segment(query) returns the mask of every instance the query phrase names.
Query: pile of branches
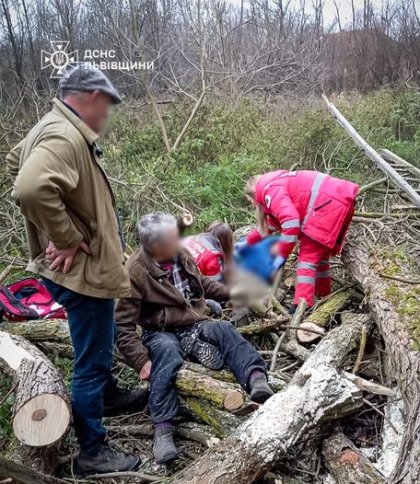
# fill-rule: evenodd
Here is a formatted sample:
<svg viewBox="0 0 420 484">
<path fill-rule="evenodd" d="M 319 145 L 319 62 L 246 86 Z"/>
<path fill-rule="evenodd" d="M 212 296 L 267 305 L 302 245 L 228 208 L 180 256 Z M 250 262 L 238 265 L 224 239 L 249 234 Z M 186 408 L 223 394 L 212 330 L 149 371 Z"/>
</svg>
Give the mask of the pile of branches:
<svg viewBox="0 0 420 484">
<path fill-rule="evenodd" d="M 250 340 L 267 362 L 270 384 L 277 393 L 262 406 L 251 403 L 229 370 L 211 371 L 193 362 L 187 362 L 179 372 L 176 383 L 182 403 L 182 412 L 177 423 L 176 436 L 182 459 L 168 467 L 158 466 L 151 458 L 153 428 L 147 412 L 106 420 L 111 445 L 140 453 L 145 462 L 136 474 L 97 476 L 96 482 L 250 483 L 343 483 L 420 482 L 420 471 L 416 461 L 419 454 L 420 356 L 411 327 L 414 316 L 402 306 L 405 299 L 412 305 L 411 297 L 418 297 L 415 274 L 408 258 L 398 258 L 399 275 L 389 275 L 389 269 L 396 261 L 388 243 L 397 225 L 394 220 L 378 223 L 362 216 L 350 235 L 341 260 L 335 262 L 335 288 L 332 294 L 309 310 L 302 301 L 293 317 L 287 314 L 293 295 L 293 258 L 287 267 L 280 288 L 267 299 L 265 305 L 242 310 L 226 308 L 224 318 L 235 324 L 242 335 Z M 3 322 L 0 326 L 0 361 L 4 370 L 14 375 L 15 406 L 12 417 L 16 441 L 11 443 L 8 455 L 0 460 L 0 477 L 13 477 L 20 482 L 73 482 L 74 438 L 65 432 L 69 422 L 68 398 L 61 374 L 50 361 L 71 359 L 73 354 L 67 323 L 61 319 L 15 323 Z M 139 385 L 136 377 L 117 354 L 114 371 L 122 386 L 130 379 Z M 387 240 L 387 249 L 373 243 L 371 238 Z"/>
</svg>

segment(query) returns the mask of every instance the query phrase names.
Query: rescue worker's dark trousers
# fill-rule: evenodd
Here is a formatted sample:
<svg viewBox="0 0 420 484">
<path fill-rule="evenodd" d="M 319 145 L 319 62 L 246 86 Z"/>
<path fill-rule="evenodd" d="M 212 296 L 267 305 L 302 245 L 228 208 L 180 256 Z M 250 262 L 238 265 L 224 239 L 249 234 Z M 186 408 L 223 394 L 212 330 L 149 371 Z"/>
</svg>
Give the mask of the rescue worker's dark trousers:
<svg viewBox="0 0 420 484">
<path fill-rule="evenodd" d="M 151 392 L 149 400 L 149 406 L 152 419 L 154 423 L 167 422 L 177 416 L 179 409 L 179 403 L 174 382 L 178 369 L 183 365 L 183 355 L 177 334 L 169 332 L 145 331 L 143 338 L 143 343 L 149 350 L 152 366 L 150 381 L 151 385 Z M 266 374 L 267 369 L 264 361 L 256 350 L 238 333 L 231 323 L 222 321 L 203 321 L 195 325 L 200 340 L 205 341 L 213 345 L 220 351 L 226 366 L 230 368 L 243 388 L 248 391 L 248 380 L 252 371 L 259 370 Z"/>
<path fill-rule="evenodd" d="M 111 376 L 115 335 L 114 308 L 114 299 L 100 299 L 79 294 L 44 278 L 44 283 L 54 299 L 66 309 L 71 337 L 74 349 L 74 359 L 73 376 L 71 386 L 71 398 L 73 419 L 75 431 L 82 451 L 94 454 L 104 442 L 106 431 L 102 423 L 104 394 L 111 393 L 114 387 L 114 383 Z"/>
</svg>

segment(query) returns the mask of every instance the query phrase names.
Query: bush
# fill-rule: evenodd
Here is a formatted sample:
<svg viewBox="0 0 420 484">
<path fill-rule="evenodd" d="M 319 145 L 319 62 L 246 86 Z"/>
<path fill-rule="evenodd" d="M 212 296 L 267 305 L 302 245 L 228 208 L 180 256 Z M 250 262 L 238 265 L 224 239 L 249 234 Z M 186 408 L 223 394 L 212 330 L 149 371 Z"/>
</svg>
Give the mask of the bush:
<svg viewBox="0 0 420 484">
<path fill-rule="evenodd" d="M 129 243 L 135 243 L 135 222 L 140 215 L 153 210 L 166 210 L 177 213 L 187 210 L 194 212 L 198 223 L 197 230 L 202 230 L 213 220 L 222 218 L 236 227 L 252 220 L 252 213 L 243 198 L 243 187 L 248 176 L 280 168 L 317 169 L 364 184 L 379 176 L 377 168 L 353 143 L 320 102 L 286 116 L 265 109 L 256 101 L 245 100 L 236 106 L 205 105 L 196 117 L 179 148 L 169 158 L 166 154 L 159 125 L 151 112 L 138 114 L 121 111 L 116 115 L 105 142 L 106 165 L 110 175 L 118 181 L 115 186 L 120 204 Z M 412 93 L 381 90 L 364 96 L 349 95 L 336 101 L 343 113 L 360 133 L 376 148 L 388 148 L 414 162 L 420 147 L 419 113 L 420 109 L 419 96 Z M 177 105 L 163 113 L 170 139 L 174 140 L 189 114 L 188 107 Z M 403 125 L 413 130 L 409 139 L 402 137 L 399 127 Z"/>
</svg>

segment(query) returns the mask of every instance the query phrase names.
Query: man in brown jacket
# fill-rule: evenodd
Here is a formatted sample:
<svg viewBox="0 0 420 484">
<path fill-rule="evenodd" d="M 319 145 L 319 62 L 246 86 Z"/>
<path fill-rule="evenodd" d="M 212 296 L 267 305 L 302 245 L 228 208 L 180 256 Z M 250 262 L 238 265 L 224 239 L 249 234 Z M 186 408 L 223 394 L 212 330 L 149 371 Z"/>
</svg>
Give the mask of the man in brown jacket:
<svg viewBox="0 0 420 484">
<path fill-rule="evenodd" d="M 9 171 L 15 178 L 13 194 L 24 217 L 30 252 L 29 270 L 41 275 L 55 300 L 66 308 L 75 355 L 72 388 L 72 405 L 74 425 L 81 449 L 77 462 L 82 474 L 133 470 L 140 464 L 139 457 L 114 451 L 105 444 L 105 429 L 102 424 L 102 416 L 142 409 L 147 394 L 141 390 L 125 394 L 118 390 L 112 380 L 111 373 L 115 335 L 114 298 L 130 295 L 129 277 L 124 264 L 123 250 L 113 194 L 108 180 L 100 164 L 101 151 L 97 144 L 98 133 L 106 122 L 111 105 L 122 101 L 109 79 L 99 70 L 81 65 L 70 69 L 68 77 L 61 80 L 61 100 L 54 99 L 52 111 L 45 115 L 7 156 Z"/>
<path fill-rule="evenodd" d="M 265 364 L 258 352 L 243 338 L 228 321 L 209 321 L 205 311 L 207 298 L 225 301 L 230 297 L 227 288 L 218 282 L 201 274 L 190 253 L 181 248 L 176 218 L 163 213 L 157 213 L 144 216 L 139 223 L 140 248 L 129 258 L 128 265 L 132 290 L 131 296 L 122 298 L 118 301 L 116 310 L 117 332 L 117 345 L 129 364 L 139 373 L 141 378 L 151 380 L 150 413 L 155 426 L 154 453 L 157 463 L 165 463 L 177 458 L 177 451 L 174 445 L 172 420 L 178 413 L 178 402 L 174 381 L 178 370 L 183 363 L 184 356 L 192 356 L 209 369 L 220 369 L 226 364 L 233 372 L 238 380 L 254 401 L 262 403 L 273 394 L 267 383 Z M 141 343 L 137 331 L 138 324 L 142 326 L 143 334 Z"/>
</svg>

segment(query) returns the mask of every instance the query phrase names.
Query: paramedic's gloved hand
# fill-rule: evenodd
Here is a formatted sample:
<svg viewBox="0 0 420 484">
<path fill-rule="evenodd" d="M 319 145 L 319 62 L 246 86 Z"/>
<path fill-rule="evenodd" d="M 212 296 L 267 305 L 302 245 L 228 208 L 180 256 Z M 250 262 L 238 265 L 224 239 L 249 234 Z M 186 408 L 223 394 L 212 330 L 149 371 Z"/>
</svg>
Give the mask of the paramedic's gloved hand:
<svg viewBox="0 0 420 484">
<path fill-rule="evenodd" d="M 207 299 L 206 302 L 207 305 L 211 310 L 214 315 L 219 318 L 222 317 L 223 313 L 222 306 L 216 301 L 209 299 Z"/>
<path fill-rule="evenodd" d="M 139 375 L 142 381 L 143 380 L 149 380 L 151 372 L 152 364 L 150 360 L 146 362 L 141 369 Z"/>
<path fill-rule="evenodd" d="M 62 270 L 63 273 L 68 273 L 71 269 L 76 255 L 79 250 L 81 250 L 87 254 L 90 254 L 89 248 L 86 242 L 82 240 L 78 246 L 73 248 L 65 249 L 57 249 L 54 244 L 50 242 L 46 250 L 46 258 L 49 264 L 49 270 L 56 270 L 54 269 Z"/>
</svg>

